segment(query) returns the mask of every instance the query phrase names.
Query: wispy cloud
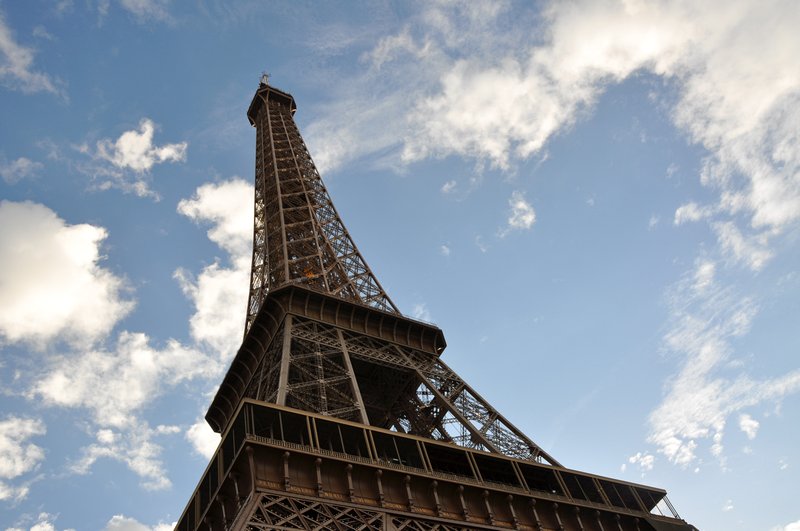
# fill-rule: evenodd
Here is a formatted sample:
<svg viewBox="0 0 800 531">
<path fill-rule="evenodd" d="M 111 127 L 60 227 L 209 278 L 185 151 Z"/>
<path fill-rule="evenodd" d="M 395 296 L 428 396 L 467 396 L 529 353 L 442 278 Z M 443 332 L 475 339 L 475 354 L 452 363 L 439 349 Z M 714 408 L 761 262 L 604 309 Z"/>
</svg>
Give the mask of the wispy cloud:
<svg viewBox="0 0 800 531">
<path fill-rule="evenodd" d="M 449 180 L 442 185 L 440 190 L 445 195 L 453 193 L 456 190 L 457 186 L 457 181 L 453 180 Z"/>
<path fill-rule="evenodd" d="M 28 202 L 19 203 L 2 201 L 0 205 L 0 253 L 4 258 L 0 265 L 0 338 L 10 343 L 23 343 L 41 349 L 57 339 L 80 345 L 88 345 L 105 336 L 133 307 L 133 303 L 125 298 L 125 282 L 102 266 L 101 244 L 107 236 L 106 229 L 88 224 L 70 225 L 45 206 Z"/>
<path fill-rule="evenodd" d="M 542 152 L 549 140 L 589 113 L 607 88 L 643 71 L 670 81 L 678 96 L 664 95 L 671 106 L 670 118 L 689 140 L 707 150 L 699 180 L 719 195 L 707 204 L 689 203 L 676 212 L 675 224 L 707 219 L 714 224 L 722 249 L 753 268 L 760 268 L 770 258 L 761 245 L 738 245 L 726 223 L 735 223 L 742 240 L 768 243 L 800 219 L 800 130 L 800 76 L 792 50 L 800 49 L 800 13 L 789 0 L 758 4 L 744 1 L 678 2 L 552 2 L 545 5 L 544 15 L 510 9 L 508 3 L 428 3 L 410 24 L 378 40 L 364 57 L 364 68 L 334 93 L 335 103 L 321 110 L 321 117 L 307 129 L 315 151 L 327 170 L 364 155 L 381 152 L 397 168 L 424 159 L 459 155 L 503 169 L 511 169 L 517 162 Z M 343 114 L 357 118 L 336 125 Z M 501 25 L 506 31 L 488 31 Z"/>
<path fill-rule="evenodd" d="M 507 220 L 507 225 L 499 231 L 499 236 L 504 237 L 513 230 L 527 230 L 531 228 L 536 220 L 536 215 L 532 206 L 525 197 L 524 193 L 514 190 L 508 202 L 510 210 Z"/>
<path fill-rule="evenodd" d="M 779 401 L 787 395 L 800 391 L 800 369 L 768 379 L 755 380 L 741 367 L 736 375 L 730 359 L 736 340 L 748 332 L 759 310 L 756 301 L 721 285 L 715 278 L 713 262 L 700 259 L 692 271 L 672 288 L 668 296 L 672 317 L 670 328 L 665 337 L 665 345 L 680 367 L 676 375 L 668 380 L 666 396 L 649 416 L 650 433 L 648 438 L 669 461 L 684 467 L 697 461 L 699 451 L 707 448 L 714 457 L 724 464 L 723 443 L 724 432 L 731 416 L 760 404 Z M 758 424 L 745 413 L 740 418 L 740 428 L 754 434 Z"/>
<path fill-rule="evenodd" d="M 119 7 L 130 14 L 138 23 L 143 24 L 151 21 L 172 24 L 174 20 L 169 10 L 170 0 L 118 0 Z M 111 0 L 98 0 L 95 8 L 98 14 L 100 25 L 108 15 L 111 9 Z M 70 2 L 68 8 L 72 9 L 72 3 Z M 62 1 L 59 5 L 64 4 Z"/>
<path fill-rule="evenodd" d="M 774 527 L 769 531 L 800 531 L 800 520 L 795 521 L 782 526 Z"/>
<path fill-rule="evenodd" d="M 45 458 L 44 450 L 39 446 L 29 441 L 33 438 L 45 434 L 46 428 L 42 420 L 13 416 L 8 416 L 0 421 L 0 501 L 17 501 L 26 497 L 28 493 L 28 486 L 15 483 L 8 483 L 9 480 L 17 480 L 22 476 L 35 470 Z"/>
<path fill-rule="evenodd" d="M 171 531 L 178 522 L 174 522 L 170 524 L 166 523 L 160 523 L 153 526 L 149 526 L 141 523 L 134 518 L 121 515 L 114 515 L 109 521 L 103 531 Z"/>
<path fill-rule="evenodd" d="M 120 6 L 142 21 L 150 20 L 163 21 L 169 21 L 171 18 L 167 7 L 171 2 L 168 0 L 120 0 Z"/>
<path fill-rule="evenodd" d="M 15 184 L 21 180 L 33 177 L 43 168 L 43 164 L 39 162 L 33 161 L 25 157 L 21 157 L 11 161 L 6 161 L 4 157 L 0 154 L 0 177 L 8 184 Z"/>
<path fill-rule="evenodd" d="M 646 452 L 638 452 L 628 458 L 628 463 L 622 465 L 621 470 L 624 472 L 629 464 L 636 466 L 639 470 L 642 477 L 644 477 L 647 473 L 653 469 L 655 462 L 655 456 Z"/>
<path fill-rule="evenodd" d="M 431 314 L 426 304 L 427 303 L 415 303 L 412 308 L 411 315 L 414 319 L 418 319 L 429 322 L 432 320 Z"/>
<path fill-rule="evenodd" d="M 0 9 L 0 84 L 14 90 L 18 90 L 26 93 L 47 92 L 60 96 L 67 97 L 62 87 L 63 83 L 47 74 L 34 69 L 34 61 L 35 53 L 34 49 L 22 45 L 17 42 L 11 29 L 7 24 L 4 13 Z"/>
</svg>

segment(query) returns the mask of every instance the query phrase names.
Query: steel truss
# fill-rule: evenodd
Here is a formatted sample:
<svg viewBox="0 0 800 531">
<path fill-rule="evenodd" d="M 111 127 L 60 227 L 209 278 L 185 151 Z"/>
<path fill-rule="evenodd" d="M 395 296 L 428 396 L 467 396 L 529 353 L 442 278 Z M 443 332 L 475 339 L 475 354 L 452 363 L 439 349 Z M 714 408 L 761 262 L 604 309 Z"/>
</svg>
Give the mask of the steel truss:
<svg viewBox="0 0 800 531">
<path fill-rule="evenodd" d="M 568 470 L 513 425 L 439 358 L 447 344 L 440 328 L 402 316 L 367 265 L 339 217 L 293 119 L 295 99 L 262 81 L 247 113 L 256 130 L 256 159 L 253 252 L 244 339 L 205 417 L 212 428 L 224 437 L 176 527 L 177 531 L 356 530 L 458 531 L 472 529 L 521 529 L 539 531 L 697 531 L 678 517 L 662 490 Z M 665 503 L 668 513 L 652 513 Z"/>
<path fill-rule="evenodd" d="M 541 460 L 553 465 L 560 464 L 502 416 L 438 357 L 415 349 L 372 338 L 304 317 L 288 316 L 263 358 L 248 389 L 247 397 L 350 420 L 455 443 L 461 446 L 499 453 L 522 459 Z"/>
<path fill-rule="evenodd" d="M 397 312 L 397 308 L 387 295 L 359 252 L 338 214 L 324 185 L 293 119 L 294 102 L 291 96 L 263 84 L 257 93 L 248 115 L 256 130 L 256 163 L 253 254 L 245 334 L 249 329 L 269 290 L 286 284 L 298 283 L 384 311 Z"/>
</svg>

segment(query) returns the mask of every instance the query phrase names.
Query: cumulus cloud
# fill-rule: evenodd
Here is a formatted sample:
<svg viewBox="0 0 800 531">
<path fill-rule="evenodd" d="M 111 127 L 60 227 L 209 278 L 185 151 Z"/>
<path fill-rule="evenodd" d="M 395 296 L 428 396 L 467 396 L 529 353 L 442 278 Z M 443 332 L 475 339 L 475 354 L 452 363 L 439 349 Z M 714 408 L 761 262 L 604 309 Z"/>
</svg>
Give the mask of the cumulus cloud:
<svg viewBox="0 0 800 531">
<path fill-rule="evenodd" d="M 741 369 L 737 373 L 731 373 L 730 357 L 736 340 L 748 332 L 759 309 L 752 299 L 737 294 L 733 289 L 721 287 L 715 280 L 708 261 L 700 260 L 686 277 L 671 289 L 668 298 L 672 315 L 672 322 L 664 339 L 667 349 L 675 356 L 680 368 L 675 376 L 668 380 L 665 397 L 649 416 L 650 431 L 648 438 L 669 461 L 684 467 L 698 460 L 698 451 L 706 446 L 712 455 L 724 464 L 723 445 L 724 430 L 729 418 L 744 409 L 766 402 L 775 402 L 792 393 L 800 391 L 800 369 L 776 377 L 758 380 L 753 378 Z M 754 420 L 747 417 L 744 426 L 755 434 Z"/>
<path fill-rule="evenodd" d="M 60 82 L 51 78 L 48 74 L 34 70 L 34 64 L 35 51 L 18 43 L 14 38 L 13 32 L 7 24 L 4 13 L 0 10 L 0 83 L 8 88 L 28 93 L 43 92 L 48 92 L 58 95 L 65 95 L 63 91 L 59 88 Z"/>
<path fill-rule="evenodd" d="M 503 237 L 513 230 L 527 230 L 531 228 L 536 220 L 536 214 L 531 204 L 526 199 L 523 193 L 518 191 L 513 191 L 508 203 L 510 208 L 510 212 L 507 221 L 507 226 L 500 231 L 500 236 Z"/>
<path fill-rule="evenodd" d="M 14 416 L 9 416 L 0 421 L 0 500 L 19 500 L 27 496 L 28 489 L 26 485 L 19 486 L 6 482 L 10 480 L 15 480 L 35 470 L 45 458 L 44 449 L 29 441 L 34 437 L 44 435 L 47 429 L 41 420 Z"/>
<path fill-rule="evenodd" d="M 155 165 L 170 162 L 185 162 L 188 145 L 186 141 L 176 143 L 157 145 L 153 142 L 157 126 L 150 118 L 144 118 L 140 121 L 139 128 L 123 132 L 116 140 L 104 139 L 97 142 L 94 151 L 87 145 L 78 146 L 79 151 L 92 157 L 93 163 L 88 165 L 78 165 L 79 169 L 96 179 L 98 189 L 118 188 L 126 192 L 133 193 L 141 197 L 149 196 L 157 198 L 157 194 L 150 190 L 148 182 L 149 173 Z"/>
<path fill-rule="evenodd" d="M 122 281 L 99 265 L 99 245 L 106 236 L 104 228 L 87 225 L 69 225 L 44 206 L 31 203 L 0 202 L 0 254 L 6 258 L 0 266 L 0 338 L 10 342 L 23 342 L 42 348 L 66 337 L 65 349 L 51 349 L 26 382 L 26 396 L 44 406 L 87 410 L 96 439 L 83 449 L 70 468 L 75 473 L 87 473 L 98 459 L 117 459 L 142 478 L 144 488 L 161 489 L 171 486 L 161 459 L 162 447 L 158 439 L 185 431 L 177 426 L 152 426 L 143 418 L 152 403 L 186 381 L 219 377 L 239 345 L 247 296 L 252 218 L 253 187 L 239 179 L 199 187 L 193 197 L 181 202 L 177 210 L 198 223 L 209 224 L 208 237 L 229 255 L 230 267 L 217 262 L 203 269 L 195 280 L 184 270 L 175 274 L 196 308 L 190 322 L 192 344 L 186 345 L 171 339 L 158 346 L 145 334 L 121 330 L 112 344 L 109 335 L 114 325 L 131 310 L 132 302 L 121 299 Z M 198 424 L 188 429 L 187 436 L 200 452 L 207 452 L 212 440 Z M 24 497 L 27 487 L 14 487 L 1 483 L 2 498 Z M 0 468 L 0 479 L 16 477 L 17 472 Z M 0 457 L 3 467 L 19 462 L 6 455 Z M 28 458 L 35 459 L 38 446 L 28 445 Z"/>
<path fill-rule="evenodd" d="M 240 178 L 234 178 L 227 181 L 202 185 L 195 192 L 192 198 L 181 200 L 178 206 L 178 212 L 198 223 L 209 223 L 213 226 L 207 233 L 210 240 L 228 252 L 233 260 L 250 259 L 252 242 L 254 189 L 252 184 Z"/>
<path fill-rule="evenodd" d="M 200 186 L 192 198 L 183 200 L 178 204 L 178 212 L 201 224 L 212 224 L 208 234 L 210 239 L 228 253 L 231 267 L 224 267 L 219 260 L 208 266 L 194 279 L 184 268 L 176 271 L 175 275 L 185 293 L 194 303 L 195 311 L 190 321 L 192 337 L 199 343 L 207 345 L 216 351 L 222 359 L 229 360 L 238 348 L 244 328 L 245 309 L 247 303 L 252 243 L 252 207 L 254 195 L 253 185 L 237 178 L 227 181 Z"/>
<path fill-rule="evenodd" d="M 197 453 L 209 459 L 213 456 L 220 441 L 220 435 L 212 430 L 205 419 L 198 419 L 186 432 L 186 438 L 192 445 Z"/>
<path fill-rule="evenodd" d="M 120 300 L 121 281 L 98 266 L 99 244 L 106 235 L 105 229 L 88 225 L 69 226 L 46 207 L 29 203 L 0 203 L 0 227 L 14 228 L 0 231 L 0 252 L 9 258 L 0 265 L 0 330 L 5 340 L 43 345 L 57 337 L 76 338 L 64 352 L 50 354 L 40 365 L 27 387 L 27 396 L 45 406 L 87 410 L 96 438 L 71 465 L 72 472 L 87 473 L 98 459 L 117 459 L 141 477 L 144 488 L 161 489 L 171 486 L 161 459 L 162 448 L 158 439 L 184 431 L 176 426 L 152 426 L 142 418 L 155 400 L 187 381 L 220 376 L 239 344 L 247 295 L 252 218 L 253 187 L 239 179 L 199 187 L 193 197 L 179 203 L 178 211 L 196 222 L 210 225 L 208 237 L 229 255 L 230 268 L 217 262 L 203 269 L 195 280 L 185 270 L 175 273 L 196 308 L 190 322 L 192 344 L 186 345 L 171 339 L 158 346 L 145 334 L 122 330 L 108 347 L 110 328 L 129 311 L 132 303 Z M 199 450 L 205 453 L 212 440 L 199 426 L 190 427 L 186 435 Z"/>
<path fill-rule="evenodd" d="M 695 265 L 695 269 L 693 275 L 692 291 L 696 293 L 701 293 L 712 287 L 715 279 L 716 266 L 714 262 L 709 260 L 698 260 Z"/>
<path fill-rule="evenodd" d="M 18 203 L 2 201 L 0 205 L 0 256 L 5 257 L 0 264 L 0 339 L 13 343 L 22 342 L 41 348 L 59 338 L 73 343 L 88 344 L 106 335 L 120 319 L 131 310 L 133 303 L 123 298 L 124 281 L 101 266 L 100 244 L 108 236 L 104 228 L 86 224 L 70 225 L 45 206 L 29 202 Z"/>
<path fill-rule="evenodd" d="M 140 173 L 149 171 L 156 163 L 184 161 L 186 156 L 187 142 L 157 146 L 152 143 L 155 130 L 155 125 L 151 119 L 143 118 L 139 125 L 139 130 L 126 131 L 113 143 L 109 140 L 103 140 L 97 143 L 97 156 L 110 162 L 115 166 L 122 169 L 129 169 Z"/>
<path fill-rule="evenodd" d="M 14 184 L 24 179 L 32 177 L 43 168 L 42 164 L 24 157 L 9 162 L 0 157 L 0 177 L 8 184 Z"/>
</svg>

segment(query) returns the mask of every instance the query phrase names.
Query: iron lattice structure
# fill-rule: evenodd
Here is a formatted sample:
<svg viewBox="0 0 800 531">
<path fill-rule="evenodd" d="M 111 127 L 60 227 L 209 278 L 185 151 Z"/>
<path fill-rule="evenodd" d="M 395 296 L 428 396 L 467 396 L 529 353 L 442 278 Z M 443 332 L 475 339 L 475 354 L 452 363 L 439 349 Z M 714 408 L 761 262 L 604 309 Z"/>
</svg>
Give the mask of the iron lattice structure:
<svg viewBox="0 0 800 531">
<path fill-rule="evenodd" d="M 269 291 L 287 284 L 297 283 L 385 311 L 399 312 L 387 295 L 359 252 L 339 216 L 313 162 L 293 118 L 297 106 L 291 96 L 264 83 L 257 93 L 248 112 L 249 121 L 256 127 L 255 206 L 252 267 L 245 334 L 249 329 Z"/>
<path fill-rule="evenodd" d="M 662 490 L 566 469 L 494 408 L 439 358 L 447 345 L 440 328 L 402 316 L 370 270 L 337 213 L 293 119 L 296 106 L 293 97 L 262 80 L 247 114 L 256 131 L 256 154 L 253 256 L 244 340 L 205 417 L 211 426 L 224 437 L 178 524 L 178 531 L 295 529 L 378 530 L 415 530 L 512 529 L 603 531 L 686 531 L 694 529 L 679 518 Z"/>
</svg>

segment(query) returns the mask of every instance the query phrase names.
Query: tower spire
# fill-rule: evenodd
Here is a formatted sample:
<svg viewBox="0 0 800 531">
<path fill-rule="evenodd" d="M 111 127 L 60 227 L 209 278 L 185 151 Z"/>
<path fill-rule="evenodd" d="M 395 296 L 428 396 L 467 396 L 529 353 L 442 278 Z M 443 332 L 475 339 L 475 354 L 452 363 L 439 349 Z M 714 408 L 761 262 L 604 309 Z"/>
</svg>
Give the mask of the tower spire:
<svg viewBox="0 0 800 531">
<path fill-rule="evenodd" d="M 249 122 L 256 127 L 256 162 L 253 255 L 245 334 L 249 329 L 268 292 L 288 284 L 298 284 L 393 314 L 399 312 L 364 260 L 340 218 L 323 183 L 293 118 L 296 106 L 292 96 L 268 84 L 268 74 L 264 74 L 248 111 Z"/>
</svg>

